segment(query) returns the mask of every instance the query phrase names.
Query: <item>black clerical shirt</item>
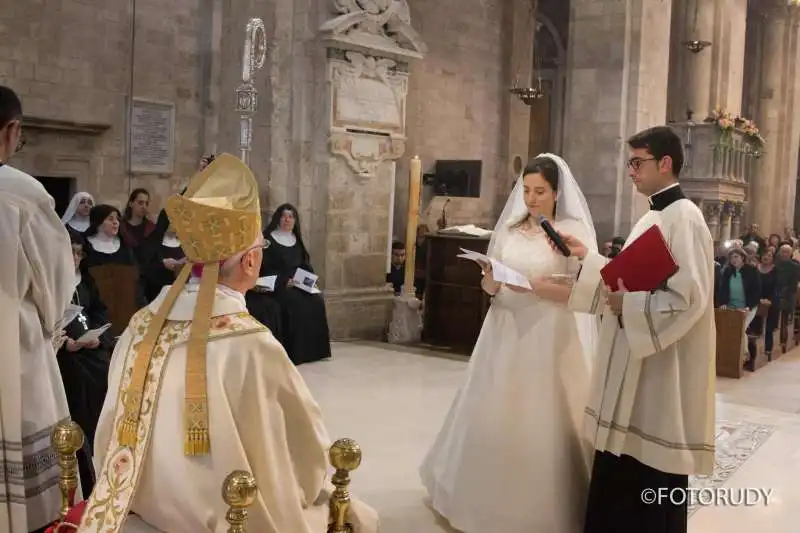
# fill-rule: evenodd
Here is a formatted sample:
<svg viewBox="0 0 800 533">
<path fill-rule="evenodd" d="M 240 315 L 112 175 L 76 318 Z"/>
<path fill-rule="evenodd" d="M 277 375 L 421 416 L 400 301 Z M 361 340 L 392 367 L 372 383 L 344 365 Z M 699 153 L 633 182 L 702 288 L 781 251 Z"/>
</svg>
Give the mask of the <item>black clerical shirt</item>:
<svg viewBox="0 0 800 533">
<path fill-rule="evenodd" d="M 671 204 L 679 200 L 686 198 L 679 184 L 675 183 L 650 196 L 649 201 L 651 210 L 658 211 L 662 211 Z"/>
</svg>

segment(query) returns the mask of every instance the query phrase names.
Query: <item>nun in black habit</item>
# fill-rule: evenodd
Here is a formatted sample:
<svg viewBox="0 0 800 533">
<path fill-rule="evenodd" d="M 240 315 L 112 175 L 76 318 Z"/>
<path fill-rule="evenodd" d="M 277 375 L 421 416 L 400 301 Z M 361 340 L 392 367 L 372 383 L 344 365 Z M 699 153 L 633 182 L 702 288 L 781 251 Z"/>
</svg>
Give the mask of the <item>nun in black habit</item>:
<svg viewBox="0 0 800 533">
<path fill-rule="evenodd" d="M 90 224 L 84 236 L 86 241 L 85 250 L 85 258 L 82 264 L 82 273 L 92 277 L 108 310 L 112 325 L 113 336 L 121 335 L 134 313 L 147 304 L 145 296 L 138 263 L 131 247 L 119 233 L 121 214 L 116 207 L 105 204 L 94 205 L 90 213 Z"/>
<path fill-rule="evenodd" d="M 279 338 L 291 359 L 296 365 L 331 358 L 331 351 L 329 333 L 324 300 L 321 293 L 312 294 L 293 286 L 293 278 L 298 268 L 314 273 L 309 255 L 302 238 L 300 223 L 297 211 L 291 204 L 282 204 L 274 213 L 264 233 L 265 240 L 270 244 L 264 251 L 260 276 L 277 276 L 274 292 L 267 294 L 280 304 L 282 333 Z"/>
<path fill-rule="evenodd" d="M 139 252 L 141 259 L 141 270 L 142 280 L 145 296 L 148 302 L 152 302 L 160 293 L 164 287 L 173 284 L 177 275 L 185 263 L 185 256 L 180 241 L 170 226 L 170 222 L 166 212 L 162 209 L 155 224 L 155 228 L 140 245 Z"/>
<path fill-rule="evenodd" d="M 85 241 L 77 233 L 71 232 L 70 236 L 76 271 L 75 288 L 71 303 L 82 307 L 81 314 L 65 327 L 66 340 L 57 353 L 57 360 L 64 385 L 71 417 L 81 428 L 85 435 L 85 448 L 78 453 L 79 469 L 83 494 L 88 495 L 94 483 L 94 479 L 91 458 L 96 427 L 106 395 L 108 383 L 107 379 L 111 355 L 115 342 L 109 330 L 102 334 L 97 340 L 81 341 L 81 337 L 89 331 L 109 324 L 109 316 L 95 284 L 90 276 L 82 274 L 79 263 L 84 259 Z"/>
</svg>

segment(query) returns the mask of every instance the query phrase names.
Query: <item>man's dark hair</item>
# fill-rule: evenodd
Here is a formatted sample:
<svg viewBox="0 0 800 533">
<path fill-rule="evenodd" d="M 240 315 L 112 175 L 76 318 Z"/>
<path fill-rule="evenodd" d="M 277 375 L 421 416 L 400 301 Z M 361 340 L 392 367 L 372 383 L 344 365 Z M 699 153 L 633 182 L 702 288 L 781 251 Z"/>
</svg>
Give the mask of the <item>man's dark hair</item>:
<svg viewBox="0 0 800 533">
<path fill-rule="evenodd" d="M 405 250 L 405 244 L 399 241 L 393 241 L 392 244 L 392 250 Z"/>
<path fill-rule="evenodd" d="M 0 85 L 0 128 L 5 127 L 10 121 L 21 119 L 22 115 L 22 104 L 16 93 L 8 87 Z"/>
<path fill-rule="evenodd" d="M 676 132 L 671 128 L 667 126 L 657 126 L 641 131 L 628 139 L 628 145 L 633 149 L 645 149 L 654 157 L 659 161 L 668 156 L 672 159 L 672 170 L 675 177 L 679 176 L 684 164 L 683 142 Z"/>
</svg>

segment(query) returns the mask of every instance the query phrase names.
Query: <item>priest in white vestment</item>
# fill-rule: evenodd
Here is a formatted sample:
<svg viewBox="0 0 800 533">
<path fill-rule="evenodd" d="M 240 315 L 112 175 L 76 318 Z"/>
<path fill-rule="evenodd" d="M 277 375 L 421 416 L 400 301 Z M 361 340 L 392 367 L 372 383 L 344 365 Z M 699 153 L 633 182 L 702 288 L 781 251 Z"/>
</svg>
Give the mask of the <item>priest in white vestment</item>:
<svg viewBox="0 0 800 533">
<path fill-rule="evenodd" d="M 58 325 L 70 301 L 74 287 L 74 271 L 69 236 L 54 210 L 54 201 L 41 184 L 31 176 L 8 165 L 8 160 L 21 146 L 21 102 L 11 89 L 0 85 L 0 249 L 0 308 L 3 314 L 0 323 L 0 337 L 4 343 L 0 360 L 0 506 L 0 533 L 26 533 L 42 528 L 58 518 L 60 509 L 59 474 L 57 458 L 50 444 L 50 432 L 55 425 L 69 416 L 67 401 L 52 342 L 60 331 Z"/>
<path fill-rule="evenodd" d="M 626 242 L 627 246 L 650 227 L 658 225 L 679 269 L 660 289 L 649 292 L 608 292 L 599 272 L 609 260 L 589 251 L 574 236 L 563 236 L 572 253 L 583 260 L 569 303 L 572 310 L 602 314 L 598 353 L 595 360 L 592 391 L 586 412 L 587 434 L 596 449 L 584 532 L 635 531 L 645 533 L 686 533 L 688 520 L 686 501 L 680 502 L 686 493 L 689 475 L 713 473 L 715 458 L 715 361 L 716 339 L 713 302 L 714 274 L 713 241 L 700 209 L 684 196 L 677 180 L 683 163 L 682 141 L 669 127 L 656 127 L 637 134 L 628 141 L 632 153 L 629 162 L 630 175 L 639 192 L 649 195 L 651 208 L 636 224 Z M 647 490 L 655 491 L 657 501 L 642 501 Z"/>
<path fill-rule="evenodd" d="M 248 167 L 237 158 L 223 153 L 199 173 L 183 194 L 168 199 L 166 211 L 189 261 L 174 283 L 134 316 L 117 344 L 111 363 L 108 392 L 95 437 L 97 484 L 85 505 L 78 529 L 81 533 L 224 533 L 228 527 L 221 487 L 227 475 L 236 469 L 253 473 L 259 492 L 249 511 L 248 530 L 255 533 L 324 533 L 328 524 L 328 437 L 319 408 L 287 354 L 269 330 L 248 314 L 244 294 L 256 284 L 264 246 L 257 184 Z M 349 518 L 359 532 L 376 533 L 379 524 L 375 511 L 355 501 Z"/>
</svg>

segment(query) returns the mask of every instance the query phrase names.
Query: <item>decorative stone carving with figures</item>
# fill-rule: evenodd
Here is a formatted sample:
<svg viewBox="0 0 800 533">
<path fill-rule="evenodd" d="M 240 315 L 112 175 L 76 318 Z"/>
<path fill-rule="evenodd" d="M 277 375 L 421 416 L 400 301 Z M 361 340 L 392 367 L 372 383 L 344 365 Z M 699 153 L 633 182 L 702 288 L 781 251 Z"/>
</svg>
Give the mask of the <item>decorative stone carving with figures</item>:
<svg viewBox="0 0 800 533">
<path fill-rule="evenodd" d="M 427 48 L 413 29 L 406 0 L 330 0 L 331 18 L 320 27 L 322 41 L 327 50 L 326 123 L 328 162 L 321 167 L 326 174 L 318 177 L 329 189 L 329 197 L 338 200 L 328 202 L 326 210 L 328 241 L 337 244 L 326 249 L 326 302 L 332 338 L 349 338 L 355 331 L 360 338 L 390 338 L 396 342 L 409 342 L 419 338 L 421 322 L 419 301 L 414 297 L 396 299 L 386 280 L 393 223 L 393 202 L 397 168 L 394 161 L 403 156 L 406 148 L 406 105 L 409 72 L 408 63 L 423 56 Z M 364 226 L 362 210 L 356 206 L 382 206 L 386 212 L 374 212 L 380 223 Z M 351 237 L 356 226 L 362 231 L 364 237 L 356 247 Z M 352 274 L 356 264 L 358 273 Z M 390 327 L 389 316 L 394 316 Z"/>
<path fill-rule="evenodd" d="M 339 15 L 322 25 L 321 30 L 324 40 L 333 41 L 327 46 L 344 49 L 365 51 L 377 55 L 408 59 L 421 57 L 427 52 L 427 48 L 416 31 L 411 26 L 411 19 L 407 0 L 332 0 L 332 6 Z"/>
</svg>

